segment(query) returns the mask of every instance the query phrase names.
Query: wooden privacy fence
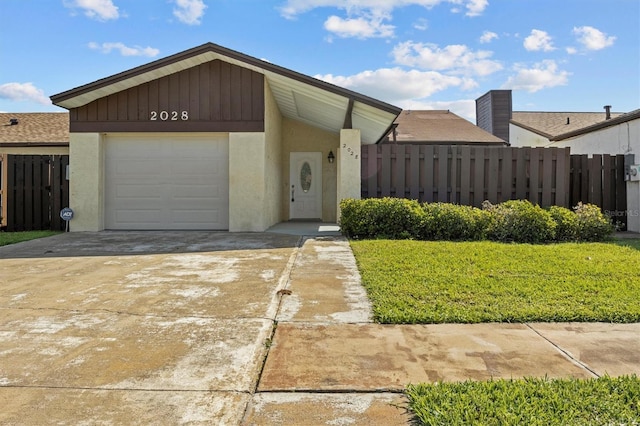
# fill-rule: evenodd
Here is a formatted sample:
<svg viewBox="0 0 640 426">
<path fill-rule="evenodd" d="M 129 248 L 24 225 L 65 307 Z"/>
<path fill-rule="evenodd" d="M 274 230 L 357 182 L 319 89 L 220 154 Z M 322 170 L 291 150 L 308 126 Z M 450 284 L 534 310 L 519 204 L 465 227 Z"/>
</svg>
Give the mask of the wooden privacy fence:
<svg viewBox="0 0 640 426">
<path fill-rule="evenodd" d="M 59 216 L 60 210 L 68 205 L 69 197 L 66 170 L 69 160 L 69 155 L 5 155 L 2 166 L 3 172 L 3 178 L 0 184 L 2 188 L 2 207 L 5 212 L 3 221 L 8 231 L 47 230 L 64 230 L 66 223 Z"/>
<path fill-rule="evenodd" d="M 497 203 L 513 199 L 526 199 L 544 206 L 554 205 L 569 206 L 569 181 L 570 157 L 569 148 L 530 148 L 484 147 L 441 145 L 363 145 L 362 154 L 362 198 L 391 197 L 416 199 L 422 202 L 446 202 L 480 207 L 484 200 Z"/>
<path fill-rule="evenodd" d="M 592 158 L 570 155 L 570 148 L 530 148 L 441 145 L 403 145 L 382 144 L 361 146 L 361 197 L 366 198 L 393 197 L 415 199 L 421 202 L 445 202 L 480 207 L 485 199 L 495 204 L 513 199 L 525 199 L 545 207 L 554 205 L 572 208 L 580 201 L 596 204 L 613 216 L 626 209 L 626 195 L 624 177 L 624 156 L 597 155 Z"/>
</svg>

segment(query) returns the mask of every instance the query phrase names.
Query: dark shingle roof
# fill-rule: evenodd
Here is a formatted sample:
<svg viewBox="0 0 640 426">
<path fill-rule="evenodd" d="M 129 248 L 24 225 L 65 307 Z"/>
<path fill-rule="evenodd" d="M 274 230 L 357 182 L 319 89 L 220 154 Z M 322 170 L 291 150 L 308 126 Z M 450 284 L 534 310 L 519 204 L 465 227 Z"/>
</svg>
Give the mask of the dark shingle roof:
<svg viewBox="0 0 640 426">
<path fill-rule="evenodd" d="M 40 146 L 68 146 L 69 142 L 69 114 L 65 112 L 60 113 L 0 113 L 0 144 L 7 146 L 15 145 Z M 11 119 L 17 120 L 17 124 L 11 125 Z"/>
<path fill-rule="evenodd" d="M 447 110 L 403 110 L 394 122 L 397 126 L 395 139 L 397 143 L 460 144 L 476 143 L 481 144 L 503 145 L 507 144 L 503 140 L 482 129 L 465 119 Z M 389 141 L 393 143 L 393 135 L 389 136 Z"/>
</svg>

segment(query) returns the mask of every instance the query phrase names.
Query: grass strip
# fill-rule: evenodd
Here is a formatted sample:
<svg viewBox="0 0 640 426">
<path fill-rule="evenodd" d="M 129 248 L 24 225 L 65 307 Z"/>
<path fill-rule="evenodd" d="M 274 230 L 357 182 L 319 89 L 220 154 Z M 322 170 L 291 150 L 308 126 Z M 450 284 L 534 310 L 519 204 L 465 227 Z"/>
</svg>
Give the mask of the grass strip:
<svg viewBox="0 0 640 426">
<path fill-rule="evenodd" d="M 640 262 L 640 251 L 634 242 L 610 243 L 573 243 L 542 245 L 510 244 L 491 242 L 438 242 L 399 240 L 364 240 L 351 242 L 365 288 L 372 303 L 375 320 L 382 323 L 469 323 L 492 322 L 567 322 L 571 321 L 628 323 L 640 321 L 640 277 L 637 267 Z"/>
<path fill-rule="evenodd" d="M 584 426 L 595 425 L 640 425 L 640 379 L 635 375 L 612 378 L 607 376 L 595 379 L 544 379 L 531 378 L 512 380 L 503 379 L 480 382 L 443 383 L 410 385 L 407 389 L 410 407 L 421 425 L 477 425 L 490 426 L 527 425 L 531 426 L 540 425 Z"/>
<path fill-rule="evenodd" d="M 34 239 L 42 238 L 51 236 L 61 233 L 56 231 L 48 231 L 35 231 L 13 232 L 0 232 L 0 246 L 4 246 Z"/>
</svg>

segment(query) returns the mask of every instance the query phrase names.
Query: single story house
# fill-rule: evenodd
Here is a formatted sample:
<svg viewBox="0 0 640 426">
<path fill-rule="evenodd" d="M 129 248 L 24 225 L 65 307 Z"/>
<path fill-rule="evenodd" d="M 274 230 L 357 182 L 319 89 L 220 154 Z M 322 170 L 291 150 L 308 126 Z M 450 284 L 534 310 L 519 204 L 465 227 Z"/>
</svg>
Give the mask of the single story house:
<svg viewBox="0 0 640 426">
<path fill-rule="evenodd" d="M 610 106 L 605 106 L 603 112 L 528 112 L 511 110 L 511 90 L 492 90 L 476 100 L 477 125 L 495 134 L 498 128 L 503 133 L 499 136 L 506 138 L 513 147 L 571 147 L 571 154 L 635 154 L 640 161 L 640 109 L 626 113 L 612 112 Z"/>
<path fill-rule="evenodd" d="M 508 146 L 507 142 L 477 126 L 465 119 L 448 110 L 403 110 L 394 123 L 394 128 L 382 143 L 430 145 L 470 145 L 497 146 Z"/>
<path fill-rule="evenodd" d="M 317 219 L 335 223 L 339 218 L 339 200 L 346 198 L 359 198 L 361 183 L 359 155 L 361 144 L 376 144 L 388 134 L 401 108 L 211 43 L 202 45 L 150 63 L 52 96 L 53 104 L 69 110 L 70 206 L 75 213 L 70 225 L 72 231 L 197 229 L 262 232 L 279 221 Z"/>
<path fill-rule="evenodd" d="M 7 226 L 7 190 L 8 178 L 7 155 L 69 155 L 69 115 L 65 113 L 0 113 L 0 228 Z"/>
</svg>

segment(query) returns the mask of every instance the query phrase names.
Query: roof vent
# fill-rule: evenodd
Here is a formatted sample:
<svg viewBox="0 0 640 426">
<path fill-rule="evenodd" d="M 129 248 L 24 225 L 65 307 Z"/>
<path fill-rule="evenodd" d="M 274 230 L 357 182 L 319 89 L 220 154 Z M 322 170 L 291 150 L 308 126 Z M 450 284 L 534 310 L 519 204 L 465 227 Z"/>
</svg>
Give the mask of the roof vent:
<svg viewBox="0 0 640 426">
<path fill-rule="evenodd" d="M 11 118 L 10 121 L 10 125 L 17 125 L 19 122 L 17 118 Z"/>
<path fill-rule="evenodd" d="M 606 115 L 606 120 L 612 119 L 611 118 L 611 105 L 605 105 L 603 108 L 605 109 Z"/>
<path fill-rule="evenodd" d="M 570 123 L 570 117 L 567 117 L 566 124 L 569 125 Z"/>
</svg>

